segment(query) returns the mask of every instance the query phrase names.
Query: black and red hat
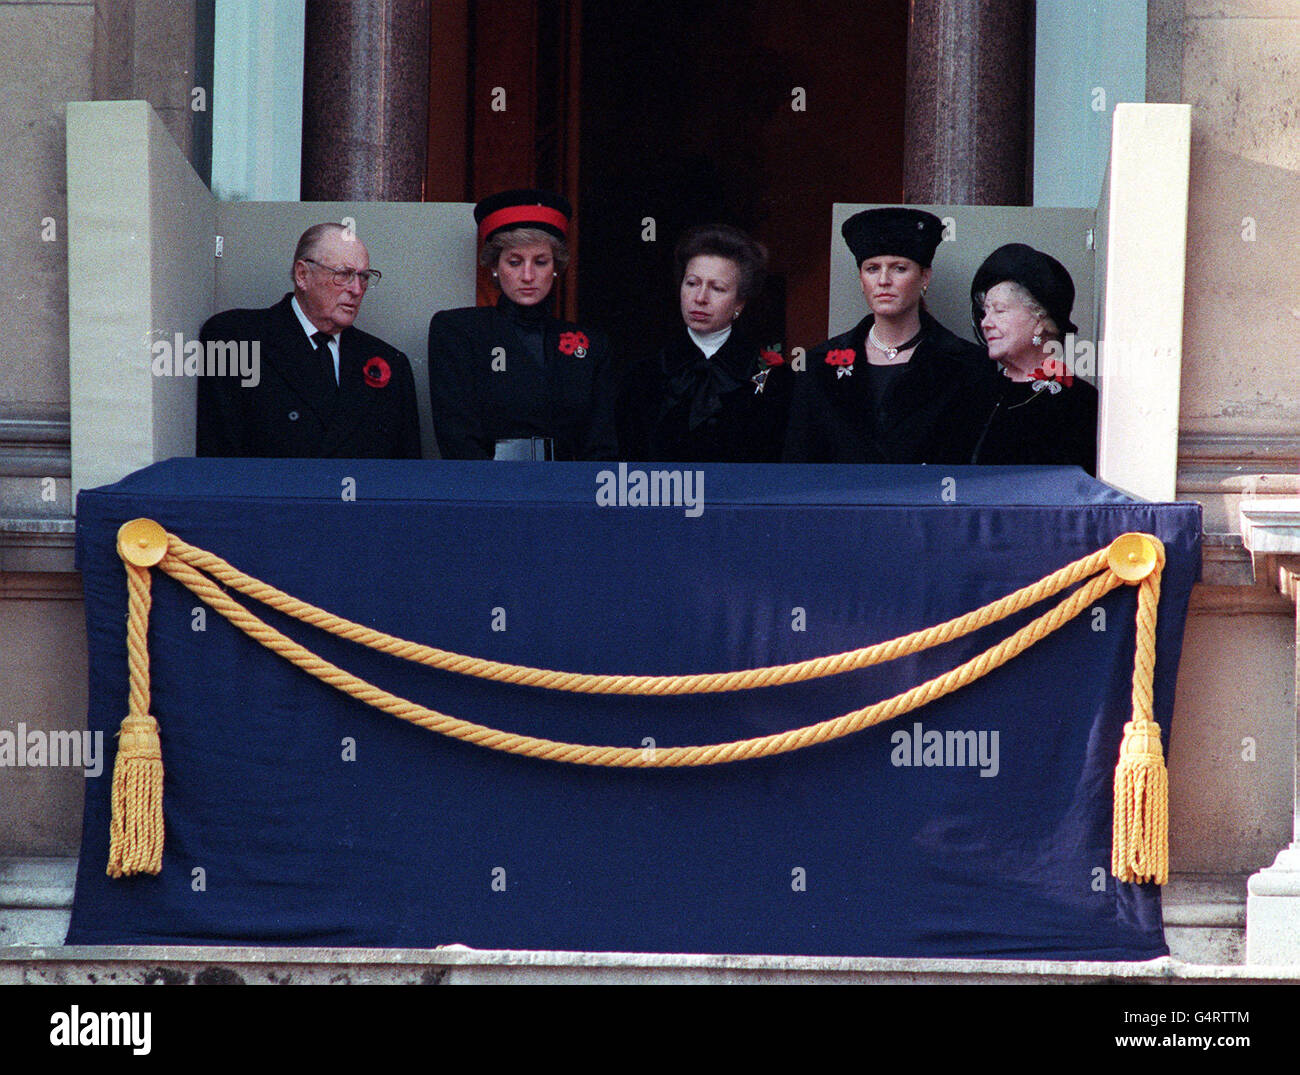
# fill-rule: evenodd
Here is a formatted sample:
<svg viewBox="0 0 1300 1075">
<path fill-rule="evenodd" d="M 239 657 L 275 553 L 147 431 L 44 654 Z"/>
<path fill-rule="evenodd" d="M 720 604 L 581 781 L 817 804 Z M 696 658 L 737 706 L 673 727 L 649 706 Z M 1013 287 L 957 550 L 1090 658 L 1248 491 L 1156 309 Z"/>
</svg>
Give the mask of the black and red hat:
<svg viewBox="0 0 1300 1075">
<path fill-rule="evenodd" d="M 474 212 L 480 242 L 486 241 L 500 231 L 518 228 L 535 228 L 546 232 L 561 240 L 566 240 L 572 212 L 571 204 L 564 196 L 547 191 L 528 189 L 520 189 L 498 193 L 485 198 L 476 205 Z"/>
</svg>

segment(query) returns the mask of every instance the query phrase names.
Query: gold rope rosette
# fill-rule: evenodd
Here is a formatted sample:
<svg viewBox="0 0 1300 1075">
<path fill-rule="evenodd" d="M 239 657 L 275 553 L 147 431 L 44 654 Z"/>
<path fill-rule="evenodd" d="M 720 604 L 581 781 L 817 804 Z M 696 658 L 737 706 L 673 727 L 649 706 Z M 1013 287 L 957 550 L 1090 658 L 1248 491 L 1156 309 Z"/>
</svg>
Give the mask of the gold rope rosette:
<svg viewBox="0 0 1300 1075">
<path fill-rule="evenodd" d="M 149 714 L 147 634 L 151 567 L 159 568 L 256 641 L 323 682 L 386 713 L 441 734 L 493 750 L 551 761 L 607 767 L 652 768 L 713 765 L 776 755 L 837 739 L 912 711 L 989 673 L 1064 625 L 1109 592 L 1125 584 L 1139 586 L 1132 718 L 1126 725 L 1116 772 L 1112 872 L 1121 881 L 1168 880 L 1167 777 L 1152 707 L 1156 614 L 1165 548 L 1152 534 L 1129 534 L 1015 592 L 952 620 L 890 640 L 837 654 L 780 665 L 722 673 L 661 676 L 572 673 L 485 660 L 405 640 L 334 615 L 249 576 L 213 554 L 190 545 L 149 519 L 136 519 L 120 528 L 117 545 L 128 575 L 128 626 L 129 710 L 122 727 L 114 773 L 109 875 L 160 872 L 163 840 L 161 753 L 157 721 Z M 398 697 L 330 663 L 260 619 L 226 592 L 226 587 L 300 621 L 375 650 L 427 666 L 495 681 L 578 693 L 660 695 L 716 693 L 801 682 L 884 663 L 965 636 L 1078 584 L 1078 588 L 1016 632 L 955 668 L 895 696 L 836 717 L 788 731 L 711 745 L 644 748 L 574 744 L 502 731 L 451 716 Z"/>
</svg>

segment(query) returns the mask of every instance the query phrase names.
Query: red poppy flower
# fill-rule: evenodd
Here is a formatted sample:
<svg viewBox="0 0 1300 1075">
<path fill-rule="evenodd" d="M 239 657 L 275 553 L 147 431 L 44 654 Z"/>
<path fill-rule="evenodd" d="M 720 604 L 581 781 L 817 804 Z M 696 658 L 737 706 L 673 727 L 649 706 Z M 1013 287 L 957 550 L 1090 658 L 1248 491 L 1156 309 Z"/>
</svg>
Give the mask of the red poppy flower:
<svg viewBox="0 0 1300 1075">
<path fill-rule="evenodd" d="M 1071 387 L 1074 379 L 1067 369 L 1066 365 L 1061 360 L 1050 357 L 1044 360 L 1041 366 L 1033 371 L 1030 375 L 1031 380 L 1052 380 L 1057 381 L 1066 387 Z"/>
<path fill-rule="evenodd" d="M 589 344 L 588 336 L 581 332 L 565 332 L 560 335 L 558 346 L 559 351 L 567 356 L 577 354 L 580 358 L 585 354 Z"/>
<path fill-rule="evenodd" d="M 825 358 L 825 363 L 834 366 L 852 366 L 855 361 L 855 353 L 853 349 L 838 349 L 828 351 Z"/>
<path fill-rule="evenodd" d="M 766 365 L 770 367 L 784 364 L 784 358 L 778 351 L 772 350 L 762 350 L 759 355 Z"/>
<path fill-rule="evenodd" d="M 372 387 L 379 388 L 385 387 L 391 379 L 391 368 L 387 361 L 381 357 L 375 356 L 369 359 L 363 367 L 363 374 L 366 384 Z"/>
</svg>

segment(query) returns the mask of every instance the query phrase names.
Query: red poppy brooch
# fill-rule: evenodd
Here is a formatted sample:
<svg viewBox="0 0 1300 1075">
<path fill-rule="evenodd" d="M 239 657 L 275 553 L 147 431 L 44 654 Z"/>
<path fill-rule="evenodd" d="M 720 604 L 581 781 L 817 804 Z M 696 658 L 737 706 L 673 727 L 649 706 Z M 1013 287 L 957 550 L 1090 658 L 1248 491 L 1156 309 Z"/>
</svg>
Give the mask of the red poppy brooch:
<svg viewBox="0 0 1300 1075">
<path fill-rule="evenodd" d="M 373 356 L 363 366 L 363 376 L 366 384 L 375 388 L 383 388 L 388 384 L 391 378 L 391 368 L 388 362 L 380 356 Z"/>
<path fill-rule="evenodd" d="M 855 359 L 855 351 L 851 349 L 833 349 L 826 354 L 825 363 L 836 368 L 836 379 L 846 376 L 851 376 Z"/>
<path fill-rule="evenodd" d="M 785 360 L 780 352 L 780 345 L 778 344 L 770 348 L 760 350 L 760 360 L 762 365 L 758 371 L 752 375 L 750 379 L 755 385 L 755 394 L 761 394 L 765 387 L 766 381 L 773 367 L 784 364 Z"/>
<path fill-rule="evenodd" d="M 589 338 L 583 332 L 564 332 L 559 336 L 558 348 L 561 353 L 581 358 L 586 356 L 589 345 Z"/>
</svg>

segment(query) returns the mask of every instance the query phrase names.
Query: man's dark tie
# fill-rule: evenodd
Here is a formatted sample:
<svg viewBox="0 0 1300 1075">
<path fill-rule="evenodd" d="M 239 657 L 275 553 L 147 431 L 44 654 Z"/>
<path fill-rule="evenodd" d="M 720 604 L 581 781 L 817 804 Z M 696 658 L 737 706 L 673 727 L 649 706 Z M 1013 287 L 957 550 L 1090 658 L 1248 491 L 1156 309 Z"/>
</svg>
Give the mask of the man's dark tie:
<svg viewBox="0 0 1300 1075">
<path fill-rule="evenodd" d="M 337 387 L 337 379 L 335 373 L 333 354 L 329 346 L 331 335 L 323 331 L 318 331 L 310 337 L 315 346 L 317 353 L 323 357 L 329 384 L 333 387 Z"/>
</svg>

